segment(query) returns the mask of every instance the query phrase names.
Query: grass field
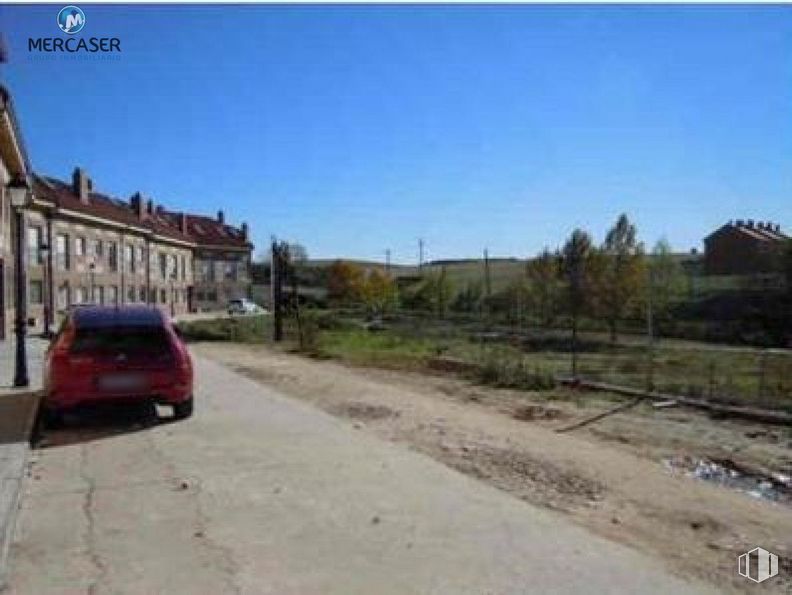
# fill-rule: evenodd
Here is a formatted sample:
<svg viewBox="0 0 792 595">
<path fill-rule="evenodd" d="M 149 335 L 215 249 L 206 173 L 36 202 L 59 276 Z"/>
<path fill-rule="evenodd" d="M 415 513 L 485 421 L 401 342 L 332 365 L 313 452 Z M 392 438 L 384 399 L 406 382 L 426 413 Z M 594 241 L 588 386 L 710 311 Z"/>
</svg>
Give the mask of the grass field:
<svg viewBox="0 0 792 595">
<path fill-rule="evenodd" d="M 502 332 L 476 333 L 461 326 L 413 320 L 390 323 L 387 329 L 374 332 L 365 329 L 360 320 L 321 313 L 326 321 L 317 328 L 311 343 L 303 348 L 313 356 L 337 359 L 354 365 L 418 371 L 437 370 L 438 360 L 460 363 L 459 369 L 475 380 L 494 385 L 528 389 L 546 387 L 550 377 L 570 376 L 572 360 L 568 336 L 558 332 L 529 331 L 519 334 Z M 651 381 L 655 390 L 679 395 L 704 397 L 726 402 L 792 410 L 792 355 L 789 351 L 742 348 L 717 348 L 710 345 L 676 341 L 659 342 L 651 352 L 638 340 L 626 341 L 613 346 L 601 334 L 582 334 L 578 349 L 578 377 L 637 388 L 647 388 Z M 270 335 L 269 316 L 196 321 L 180 325 L 187 340 L 251 342 L 267 342 Z M 287 348 L 297 349 L 294 325 L 290 320 L 286 326 Z"/>
</svg>

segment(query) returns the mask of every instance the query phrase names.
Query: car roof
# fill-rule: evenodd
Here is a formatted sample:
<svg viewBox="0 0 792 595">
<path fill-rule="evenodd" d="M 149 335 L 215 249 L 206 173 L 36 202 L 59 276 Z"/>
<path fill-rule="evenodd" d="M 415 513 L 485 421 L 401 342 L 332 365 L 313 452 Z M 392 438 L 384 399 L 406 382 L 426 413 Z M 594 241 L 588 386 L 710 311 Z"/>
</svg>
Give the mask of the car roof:
<svg viewBox="0 0 792 595">
<path fill-rule="evenodd" d="M 162 327 L 165 322 L 165 317 L 158 308 L 147 306 L 107 306 L 88 305 L 84 306 L 77 306 L 72 310 L 71 317 L 77 328 L 102 328 L 118 326 L 131 326 Z"/>
</svg>

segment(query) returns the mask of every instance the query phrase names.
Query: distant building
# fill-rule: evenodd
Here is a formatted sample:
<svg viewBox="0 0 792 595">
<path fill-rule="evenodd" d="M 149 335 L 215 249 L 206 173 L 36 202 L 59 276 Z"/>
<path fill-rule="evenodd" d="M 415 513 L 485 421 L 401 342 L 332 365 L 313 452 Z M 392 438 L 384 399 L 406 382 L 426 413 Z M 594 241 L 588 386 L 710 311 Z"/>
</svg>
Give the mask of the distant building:
<svg viewBox="0 0 792 595">
<path fill-rule="evenodd" d="M 748 275 L 760 273 L 770 273 L 778 270 L 778 260 L 789 238 L 781 229 L 778 223 L 749 220 L 730 221 L 704 239 L 705 249 L 704 265 L 705 273 L 711 275 Z"/>
<path fill-rule="evenodd" d="M 38 328 L 46 317 L 52 323 L 70 305 L 85 303 L 111 304 L 145 304 L 156 305 L 173 316 L 187 312 L 223 309 L 229 299 L 249 296 L 248 266 L 252 249 L 246 223 L 239 227 L 227 225 L 221 210 L 216 218 L 170 211 L 137 193 L 127 200 L 118 199 L 95 191 L 92 180 L 82 168 L 75 168 L 71 184 L 49 177 L 33 175 L 33 202 L 26 212 L 26 255 L 28 275 L 28 314 Z"/>
</svg>

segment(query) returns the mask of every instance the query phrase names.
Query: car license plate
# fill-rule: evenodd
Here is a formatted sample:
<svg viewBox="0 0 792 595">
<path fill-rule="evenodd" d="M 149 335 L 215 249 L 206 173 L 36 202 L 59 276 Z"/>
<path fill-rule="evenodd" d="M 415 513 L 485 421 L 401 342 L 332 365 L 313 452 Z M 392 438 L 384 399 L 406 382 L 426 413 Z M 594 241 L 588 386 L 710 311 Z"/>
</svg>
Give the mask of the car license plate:
<svg viewBox="0 0 792 595">
<path fill-rule="evenodd" d="M 99 384 L 100 388 L 104 390 L 115 391 L 137 390 L 143 388 L 145 384 L 144 376 L 140 374 L 113 374 L 100 377 Z"/>
</svg>

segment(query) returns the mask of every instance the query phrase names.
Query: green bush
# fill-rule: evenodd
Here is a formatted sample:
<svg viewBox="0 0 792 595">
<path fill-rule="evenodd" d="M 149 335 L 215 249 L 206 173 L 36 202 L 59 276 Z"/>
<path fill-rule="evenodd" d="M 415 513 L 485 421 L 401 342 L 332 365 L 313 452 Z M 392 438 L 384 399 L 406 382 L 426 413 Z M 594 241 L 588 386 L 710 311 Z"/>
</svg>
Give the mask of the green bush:
<svg viewBox="0 0 792 595">
<path fill-rule="evenodd" d="M 476 380 L 483 384 L 504 388 L 513 388 L 525 390 L 548 390 L 555 387 L 556 383 L 552 374 L 539 367 L 531 367 L 526 364 L 524 358 L 516 357 L 501 350 L 493 349 L 485 352 L 481 362 L 477 369 Z"/>
<path fill-rule="evenodd" d="M 186 341 L 222 341 L 255 343 L 267 341 L 269 334 L 269 316 L 245 316 L 239 317 L 177 322 L 177 327 Z"/>
</svg>

